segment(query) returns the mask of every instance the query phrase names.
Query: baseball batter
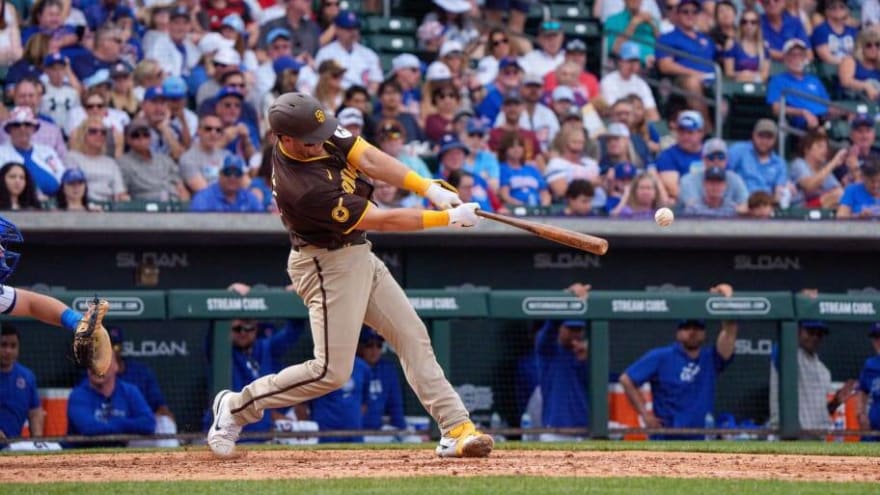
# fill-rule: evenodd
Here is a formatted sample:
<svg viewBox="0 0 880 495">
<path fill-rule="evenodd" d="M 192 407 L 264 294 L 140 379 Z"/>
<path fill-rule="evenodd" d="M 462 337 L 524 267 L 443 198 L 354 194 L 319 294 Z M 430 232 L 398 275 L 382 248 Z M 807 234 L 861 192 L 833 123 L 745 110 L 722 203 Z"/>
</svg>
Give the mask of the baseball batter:
<svg viewBox="0 0 880 495">
<path fill-rule="evenodd" d="M 60 301 L 52 297 L 12 287 L 4 284 L 5 280 L 13 273 L 20 257 L 19 253 L 8 249 L 10 243 L 23 243 L 23 237 L 15 224 L 0 216 L 0 313 L 15 316 L 30 317 L 55 326 L 60 326 L 75 332 L 74 349 L 74 357 L 77 364 L 90 369 L 101 377 L 109 369 L 113 353 L 109 335 L 103 326 L 102 320 L 109 307 L 107 300 L 99 301 L 84 315 L 68 307 Z"/>
<path fill-rule="evenodd" d="M 495 446 L 492 437 L 476 430 L 463 404 L 436 361 L 425 326 L 382 261 L 373 255 L 365 231 L 413 231 L 442 226 L 474 226 L 478 221 L 476 202 L 463 204 L 453 188 L 421 177 L 393 158 L 339 126 L 335 117 L 325 113 L 317 100 L 303 93 L 288 93 L 279 97 L 269 109 L 268 120 L 279 141 L 273 150 L 273 193 L 292 243 L 287 269 L 293 285 L 308 308 L 314 344 L 314 359 L 255 380 L 238 393 L 220 391 L 213 401 L 214 420 L 206 440 L 214 453 L 223 457 L 232 454 L 242 426 L 261 419 L 264 409 L 286 407 L 304 402 L 340 388 L 350 378 L 362 324 L 366 323 L 380 333 L 398 352 L 407 380 L 426 409 L 439 425 L 443 436 L 435 452 L 442 457 L 486 457 Z M 383 210 L 371 205 L 372 186 L 363 176 L 372 177 L 427 197 L 440 211 L 426 211 L 406 208 Z"/>
</svg>

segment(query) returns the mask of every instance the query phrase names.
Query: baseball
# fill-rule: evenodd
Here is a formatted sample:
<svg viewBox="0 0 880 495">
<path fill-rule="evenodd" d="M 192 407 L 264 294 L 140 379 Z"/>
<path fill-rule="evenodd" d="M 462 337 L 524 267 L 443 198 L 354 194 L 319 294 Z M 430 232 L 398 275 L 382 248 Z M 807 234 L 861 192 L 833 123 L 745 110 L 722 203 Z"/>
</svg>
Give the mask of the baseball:
<svg viewBox="0 0 880 495">
<path fill-rule="evenodd" d="M 654 217 L 655 221 L 658 225 L 662 227 L 666 227 L 672 224 L 674 220 L 674 216 L 673 212 L 668 208 L 664 207 L 656 210 Z"/>
</svg>

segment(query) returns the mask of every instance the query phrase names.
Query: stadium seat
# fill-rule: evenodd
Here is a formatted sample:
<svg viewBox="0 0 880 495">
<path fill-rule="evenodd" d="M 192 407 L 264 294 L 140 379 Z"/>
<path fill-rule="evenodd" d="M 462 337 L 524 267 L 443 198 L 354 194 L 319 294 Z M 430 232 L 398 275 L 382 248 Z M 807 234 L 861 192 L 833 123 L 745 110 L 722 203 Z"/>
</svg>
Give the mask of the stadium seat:
<svg viewBox="0 0 880 495">
<path fill-rule="evenodd" d="M 114 202 L 111 207 L 111 211 L 118 212 L 173 212 L 188 211 L 189 207 L 189 203 L 184 203 L 177 201 L 169 202 L 138 200 L 132 200 L 123 202 Z"/>
<path fill-rule="evenodd" d="M 580 21 L 588 19 L 591 17 L 591 11 L 577 4 L 557 4 L 555 3 L 550 5 L 551 18 L 563 20 L 576 20 Z"/>
<path fill-rule="evenodd" d="M 592 38 L 596 38 L 600 36 L 601 30 L 597 20 L 588 20 L 578 21 L 565 20 L 561 21 L 563 31 L 567 37 L 578 37 L 583 38 L 587 37 Z"/>
<path fill-rule="evenodd" d="M 406 35 L 396 36 L 384 34 L 378 34 L 374 35 L 369 35 L 364 37 L 364 44 L 369 47 L 378 52 L 395 53 L 411 52 L 415 50 L 416 46 L 414 37 Z"/>
<path fill-rule="evenodd" d="M 722 85 L 722 93 L 726 96 L 746 95 L 753 96 L 764 96 L 766 93 L 766 84 L 760 83 L 745 83 L 729 80 L 725 80 Z"/>
<path fill-rule="evenodd" d="M 394 17 L 370 16 L 365 19 L 363 30 L 364 34 L 373 33 L 380 34 L 382 33 L 395 35 L 396 34 L 414 34 L 417 29 L 417 23 L 416 19 L 409 17 Z"/>
</svg>

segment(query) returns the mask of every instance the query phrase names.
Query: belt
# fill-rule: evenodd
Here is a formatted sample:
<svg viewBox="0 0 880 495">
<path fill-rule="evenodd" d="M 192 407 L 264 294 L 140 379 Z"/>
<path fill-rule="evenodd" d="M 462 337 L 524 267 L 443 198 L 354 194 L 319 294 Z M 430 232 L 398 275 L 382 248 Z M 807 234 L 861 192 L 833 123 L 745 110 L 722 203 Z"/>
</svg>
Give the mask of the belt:
<svg viewBox="0 0 880 495">
<path fill-rule="evenodd" d="M 307 244 L 298 246 L 293 244 L 292 248 L 294 251 L 299 252 L 304 248 L 309 248 L 324 249 L 328 251 L 334 251 L 345 248 L 353 246 L 361 245 L 366 243 L 365 239 L 346 243 L 330 246 L 320 246 L 312 244 Z"/>
</svg>

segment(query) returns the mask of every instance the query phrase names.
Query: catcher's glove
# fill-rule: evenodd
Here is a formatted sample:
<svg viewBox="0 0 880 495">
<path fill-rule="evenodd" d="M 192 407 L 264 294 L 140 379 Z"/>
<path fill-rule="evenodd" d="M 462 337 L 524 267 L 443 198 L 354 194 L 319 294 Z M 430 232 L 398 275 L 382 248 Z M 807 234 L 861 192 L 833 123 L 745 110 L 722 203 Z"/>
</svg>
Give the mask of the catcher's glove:
<svg viewBox="0 0 880 495">
<path fill-rule="evenodd" d="M 107 300 L 100 300 L 96 297 L 89 305 L 89 309 L 77 326 L 75 333 L 73 346 L 74 360 L 78 366 L 89 369 L 99 376 L 103 376 L 110 367 L 113 355 L 112 346 L 109 334 L 102 324 L 103 319 L 109 309 L 109 304 Z"/>
</svg>

